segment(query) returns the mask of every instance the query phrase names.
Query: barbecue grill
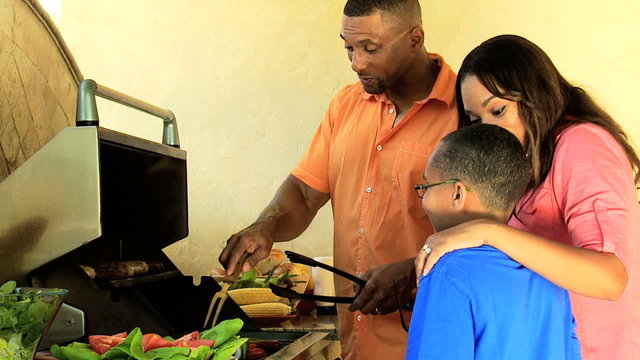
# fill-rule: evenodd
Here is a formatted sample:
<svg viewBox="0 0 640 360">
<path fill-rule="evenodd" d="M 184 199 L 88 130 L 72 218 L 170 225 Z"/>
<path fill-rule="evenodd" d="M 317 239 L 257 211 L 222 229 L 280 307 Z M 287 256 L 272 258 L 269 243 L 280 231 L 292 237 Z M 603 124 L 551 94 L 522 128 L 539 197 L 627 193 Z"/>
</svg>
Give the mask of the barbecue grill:
<svg viewBox="0 0 640 360">
<path fill-rule="evenodd" d="M 41 347 L 82 339 L 91 334 L 112 334 L 140 327 L 142 331 L 178 337 L 200 328 L 212 297 L 221 288 L 212 277 L 202 277 L 195 286 L 192 277 L 183 275 L 161 249 L 188 236 L 187 177 L 187 153 L 179 147 L 176 121 L 172 113 L 85 79 L 79 87 L 76 127 L 66 127 L 0 184 L 0 283 L 10 279 L 33 286 L 69 289 L 69 294 Z M 163 119 L 164 129 L 162 144 L 100 127 L 95 100 L 96 95 L 136 108 Z M 327 333 L 289 332 L 262 332 L 231 299 L 224 304 L 219 321 L 240 317 L 244 322 L 243 334 L 258 339 L 283 341 L 286 345 L 276 358 L 304 359 L 328 345 Z M 109 278 L 100 275 L 101 267 L 129 261 L 143 261 L 154 270 L 133 276 Z M 95 275 L 86 269 L 95 269 Z"/>
</svg>

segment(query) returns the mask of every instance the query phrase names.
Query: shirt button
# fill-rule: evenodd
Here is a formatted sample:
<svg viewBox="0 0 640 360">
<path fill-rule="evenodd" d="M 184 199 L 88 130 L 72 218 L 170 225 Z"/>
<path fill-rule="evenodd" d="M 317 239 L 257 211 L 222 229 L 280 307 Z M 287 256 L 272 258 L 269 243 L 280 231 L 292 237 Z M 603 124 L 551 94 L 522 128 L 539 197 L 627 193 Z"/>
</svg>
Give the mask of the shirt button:
<svg viewBox="0 0 640 360">
<path fill-rule="evenodd" d="M 388 111 L 390 115 L 391 114 L 394 113 L 394 109 L 392 108 L 391 107 Z"/>
<path fill-rule="evenodd" d="M 377 147 L 376 147 L 378 151 L 381 151 L 382 149 L 382 145 L 377 145 Z"/>
<path fill-rule="evenodd" d="M 360 228 L 359 231 L 360 234 L 364 234 L 365 233 L 365 229 L 364 228 Z"/>
<path fill-rule="evenodd" d="M 360 315 L 358 315 L 357 318 L 358 321 L 362 321 L 362 316 Z"/>
<path fill-rule="evenodd" d="M 370 186 L 366 188 L 366 192 L 369 193 L 373 192 L 372 191 L 372 187 Z"/>
</svg>

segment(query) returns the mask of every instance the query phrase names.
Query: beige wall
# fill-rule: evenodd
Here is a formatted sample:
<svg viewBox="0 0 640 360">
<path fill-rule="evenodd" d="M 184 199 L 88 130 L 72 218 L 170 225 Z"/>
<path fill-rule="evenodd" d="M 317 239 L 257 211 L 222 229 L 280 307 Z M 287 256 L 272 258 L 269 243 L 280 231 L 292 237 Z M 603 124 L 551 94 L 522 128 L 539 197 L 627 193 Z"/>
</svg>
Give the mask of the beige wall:
<svg viewBox="0 0 640 360">
<path fill-rule="evenodd" d="M 212 267 L 220 249 L 217 245 L 231 234 L 252 222 L 303 153 L 333 94 L 345 84 L 355 80 L 338 37 L 343 0 L 41 0 L 50 4 L 53 16 L 76 59 L 85 77 L 174 111 L 178 119 L 183 148 L 188 151 L 190 236 L 166 251 L 185 271 L 197 273 Z M 640 10 L 640 2 L 633 0 L 601 2 L 540 0 L 502 1 L 422 1 L 428 49 L 442 54 L 456 70 L 466 53 L 485 38 L 502 33 L 520 33 L 542 46 L 568 78 L 592 91 L 633 136 L 640 142 L 640 130 L 635 124 L 636 84 L 640 83 L 640 73 L 633 66 L 640 63 L 640 28 L 636 18 Z M 98 106 L 103 126 L 155 140 L 161 137 L 161 126 L 156 119 L 101 101 Z M 284 246 L 312 256 L 331 254 L 332 229 L 331 211 L 327 205 L 304 236 Z"/>
<path fill-rule="evenodd" d="M 637 124 L 637 85 L 640 81 L 640 23 L 636 19 L 640 11 L 640 0 L 614 0 L 608 1 L 586 0 L 529 0 L 507 1 L 496 0 L 484 1 L 422 1 L 424 25 L 426 29 L 427 47 L 439 52 L 448 59 L 454 69 L 458 69 L 465 55 L 481 42 L 493 36 L 508 33 L 521 35 L 533 41 L 546 51 L 561 72 L 567 79 L 591 92 L 602 105 L 620 122 L 636 143 L 640 144 L 640 128 Z"/>
</svg>

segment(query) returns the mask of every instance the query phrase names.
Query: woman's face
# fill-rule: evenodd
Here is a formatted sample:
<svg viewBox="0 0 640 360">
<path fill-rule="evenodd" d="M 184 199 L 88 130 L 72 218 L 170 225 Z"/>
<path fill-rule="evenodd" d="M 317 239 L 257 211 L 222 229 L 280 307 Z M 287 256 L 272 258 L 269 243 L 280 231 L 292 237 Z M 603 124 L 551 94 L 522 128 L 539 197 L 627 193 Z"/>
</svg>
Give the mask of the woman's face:
<svg viewBox="0 0 640 360">
<path fill-rule="evenodd" d="M 509 131 L 518 138 L 523 147 L 526 146 L 526 130 L 518 112 L 518 106 L 517 102 L 506 100 L 493 95 L 480 81 L 475 75 L 467 75 L 461 84 L 461 95 L 465 112 L 469 115 L 472 122 L 480 121 L 485 124 L 491 124 L 499 126 Z"/>
</svg>

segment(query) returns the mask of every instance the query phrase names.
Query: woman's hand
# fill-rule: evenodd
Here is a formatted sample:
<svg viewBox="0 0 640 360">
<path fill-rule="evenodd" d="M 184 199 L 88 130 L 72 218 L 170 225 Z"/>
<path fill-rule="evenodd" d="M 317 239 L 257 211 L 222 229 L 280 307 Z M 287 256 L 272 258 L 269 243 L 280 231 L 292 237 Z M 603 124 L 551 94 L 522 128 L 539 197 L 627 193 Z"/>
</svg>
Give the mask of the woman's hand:
<svg viewBox="0 0 640 360">
<path fill-rule="evenodd" d="M 439 259 L 447 253 L 455 250 L 490 245 L 505 253 L 512 259 L 559 286 L 579 295 L 605 300 L 616 301 L 623 293 L 629 281 L 625 266 L 614 253 L 608 253 L 586 248 L 580 248 L 545 238 L 490 220 L 479 219 L 463 223 L 432 235 L 427 240 L 425 245 L 430 251 L 423 248 L 418 254 L 415 261 L 416 281 L 419 282 L 424 275 L 428 274 Z"/>
<path fill-rule="evenodd" d="M 442 256 L 449 252 L 460 249 L 476 247 L 488 244 L 488 229 L 490 225 L 496 223 L 489 220 L 480 219 L 470 221 L 433 234 L 426 240 L 425 245 L 419 252 L 415 260 L 416 281 L 418 285 L 422 277 L 428 273 Z"/>
</svg>

